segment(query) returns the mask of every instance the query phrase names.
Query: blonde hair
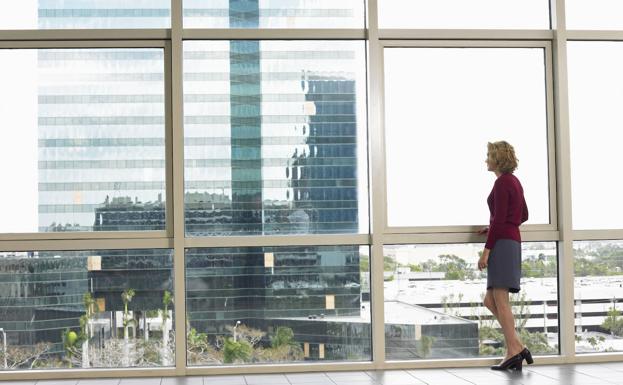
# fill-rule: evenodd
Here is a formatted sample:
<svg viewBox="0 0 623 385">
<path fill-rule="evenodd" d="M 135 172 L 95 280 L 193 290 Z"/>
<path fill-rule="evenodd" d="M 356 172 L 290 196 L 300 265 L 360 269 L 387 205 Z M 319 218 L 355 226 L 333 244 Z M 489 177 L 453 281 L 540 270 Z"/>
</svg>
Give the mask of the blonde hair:
<svg viewBox="0 0 623 385">
<path fill-rule="evenodd" d="M 505 141 L 492 142 L 487 142 L 488 153 L 487 155 L 495 169 L 503 173 L 511 173 L 515 171 L 518 166 L 518 159 L 516 158 L 514 149 L 512 145 Z"/>
</svg>

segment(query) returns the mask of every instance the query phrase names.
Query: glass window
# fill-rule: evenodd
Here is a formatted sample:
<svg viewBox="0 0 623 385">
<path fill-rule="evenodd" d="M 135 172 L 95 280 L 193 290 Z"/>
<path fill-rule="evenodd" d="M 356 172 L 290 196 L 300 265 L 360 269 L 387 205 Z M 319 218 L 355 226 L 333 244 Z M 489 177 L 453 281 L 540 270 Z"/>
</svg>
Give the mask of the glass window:
<svg viewBox="0 0 623 385">
<path fill-rule="evenodd" d="M 311 246 L 307 247 L 267 247 L 186 249 L 186 292 L 188 365 L 259 364 L 311 361 L 359 361 L 371 359 L 370 295 L 369 272 L 369 248 L 357 246 Z"/>
<path fill-rule="evenodd" d="M 342 0 L 338 1 L 326 0 L 227 0 L 184 0 L 184 28 L 364 28 L 364 0 Z"/>
<path fill-rule="evenodd" d="M 514 146 L 520 164 L 515 174 L 521 180 L 530 214 L 529 223 L 549 223 L 548 159 L 547 150 L 547 110 L 545 83 L 544 50 L 539 48 L 386 48 L 385 53 L 385 115 L 388 222 L 389 226 L 425 226 L 470 225 L 488 222 L 489 213 L 486 201 L 496 177 L 486 166 L 487 142 L 505 140 Z"/>
<path fill-rule="evenodd" d="M 164 28 L 170 28 L 170 0 L 26 0 L 22 1 L 5 2 L 0 12 L 0 29 L 105 29 Z"/>
<path fill-rule="evenodd" d="M 573 223 L 574 229 L 623 229 L 623 207 L 620 203 L 623 187 L 619 182 L 615 171 L 623 165 L 623 161 L 620 156 L 620 144 L 623 140 L 623 134 L 619 131 L 623 120 L 619 109 L 623 101 L 623 74 L 621 70 L 623 63 L 623 42 L 568 42 L 568 52 L 569 101 L 572 175 Z"/>
<path fill-rule="evenodd" d="M 566 6 L 565 10 L 566 18 L 566 24 L 568 29 L 582 29 L 605 30 L 619 30 L 623 29 L 623 3 L 618 0 L 566 0 Z"/>
<path fill-rule="evenodd" d="M 39 251 L 29 252 L 0 252 L 0 325 L 6 336 L 6 345 L 0 353 L 0 362 L 6 362 L 9 370 L 64 368 L 102 368 L 174 366 L 173 263 L 172 250 L 147 249 L 143 250 Z"/>
<path fill-rule="evenodd" d="M 575 327 L 576 353 L 623 352 L 623 317 L 620 313 L 623 309 L 623 289 L 621 283 L 623 279 L 623 241 L 618 240 L 608 241 L 574 241 L 574 263 L 575 277 L 574 284 L 575 306 Z"/>
<path fill-rule="evenodd" d="M 112 231 L 159 230 L 165 229 L 164 61 L 162 49 L 42 49 L 38 50 L 0 50 L 0 125 L 5 128 L 0 141 L 0 170 L 5 183 L 0 195 L 0 211 L 4 214 L 0 223 L 0 232 Z"/>
<path fill-rule="evenodd" d="M 471 358 L 504 355 L 504 338 L 498 322 L 482 304 L 486 290 L 486 271 L 480 272 L 477 267 L 477 262 L 483 249 L 484 244 L 433 244 L 429 245 L 397 245 L 384 247 L 385 348 L 387 360 L 440 359 Z M 520 293 L 510 295 L 517 331 L 522 341 L 534 355 L 558 354 L 558 301 L 557 278 L 557 251 L 555 242 L 523 242 L 522 247 L 522 275 Z"/>
<path fill-rule="evenodd" d="M 379 28 L 407 28 L 430 29 L 446 28 L 465 29 L 550 29 L 549 0 L 401 0 L 379 0 Z"/>
<path fill-rule="evenodd" d="M 351 233 L 368 232 L 365 53 L 363 42 L 239 41 L 191 41 L 184 44 L 185 182 L 186 233 L 193 235 L 237 235 Z"/>
</svg>

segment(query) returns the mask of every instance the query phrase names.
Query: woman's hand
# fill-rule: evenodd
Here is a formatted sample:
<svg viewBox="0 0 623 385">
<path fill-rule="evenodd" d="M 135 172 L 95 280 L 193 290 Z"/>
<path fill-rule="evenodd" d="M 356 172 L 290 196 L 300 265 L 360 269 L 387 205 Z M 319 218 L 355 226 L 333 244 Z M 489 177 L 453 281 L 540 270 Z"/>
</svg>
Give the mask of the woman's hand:
<svg viewBox="0 0 623 385">
<path fill-rule="evenodd" d="M 490 252 L 490 249 L 484 248 L 482 255 L 479 260 L 478 263 L 478 267 L 480 271 L 481 271 L 487 267 L 488 263 L 489 256 Z"/>
<path fill-rule="evenodd" d="M 487 234 L 489 230 L 489 227 L 485 227 L 483 228 L 477 232 L 479 236 L 480 235 Z"/>
</svg>

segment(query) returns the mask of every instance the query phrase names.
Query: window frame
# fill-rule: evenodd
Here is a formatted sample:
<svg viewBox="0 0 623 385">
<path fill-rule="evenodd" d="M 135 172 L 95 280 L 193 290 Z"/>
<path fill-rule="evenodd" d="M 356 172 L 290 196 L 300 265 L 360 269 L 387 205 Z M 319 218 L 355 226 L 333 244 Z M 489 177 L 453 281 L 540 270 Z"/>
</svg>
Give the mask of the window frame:
<svg viewBox="0 0 623 385">
<path fill-rule="evenodd" d="M 496 363 L 496 359 L 480 359 L 401 361 L 385 361 L 383 290 L 383 245 L 388 244 L 431 243 L 468 243 L 482 240 L 473 233 L 479 226 L 446 226 L 431 228 L 387 228 L 383 103 L 383 51 L 385 47 L 459 46 L 546 47 L 546 55 L 549 183 L 550 187 L 550 224 L 526 226 L 521 236 L 527 241 L 554 241 L 558 242 L 559 262 L 558 289 L 560 312 L 560 355 L 539 359 L 540 363 L 553 364 L 600 362 L 623 360 L 623 352 L 576 356 L 574 333 L 573 240 L 623 240 L 623 229 L 573 230 L 571 216 L 571 187 L 567 63 L 567 40 L 623 41 L 623 31 L 567 30 L 565 20 L 565 0 L 550 0 L 551 30 L 378 29 L 378 0 L 367 0 L 365 25 L 358 29 L 184 29 L 182 0 L 171 0 L 171 27 L 166 29 L 56 30 L 0 30 L 0 49 L 29 48 L 165 48 L 166 193 L 167 227 L 165 231 L 147 232 L 50 233 L 0 234 L 0 251 L 81 250 L 132 248 L 174 248 L 174 292 L 176 307 L 175 324 L 185 325 L 184 249 L 192 247 L 223 247 L 305 245 L 358 245 L 370 247 L 370 281 L 372 308 L 372 361 L 352 363 L 309 363 L 215 367 L 186 367 L 186 332 L 184 327 L 176 327 L 176 356 L 174 368 L 91 369 L 16 371 L 2 372 L 3 378 L 8 380 L 153 376 L 169 376 L 350 370 L 402 369 L 484 366 Z M 370 234 L 339 235 L 210 237 L 186 238 L 184 227 L 183 41 L 196 39 L 221 40 L 362 40 L 366 43 L 367 65 L 368 182 L 370 222 Z"/>
<path fill-rule="evenodd" d="M 554 108 L 554 102 L 552 49 L 550 41 L 509 41 L 451 40 L 438 41 L 424 40 L 413 41 L 397 40 L 385 40 L 381 42 L 383 48 L 486 48 L 542 48 L 544 52 L 544 63 L 546 102 L 546 121 L 547 127 L 546 138 L 548 166 L 548 199 L 550 223 L 546 224 L 532 224 L 522 226 L 522 234 L 529 232 L 555 231 L 558 226 L 556 203 L 556 175 L 555 162 L 553 158 L 555 143 L 554 135 L 555 125 L 553 112 Z M 486 223 L 470 225 L 448 226 L 388 226 L 387 208 L 383 214 L 384 220 L 384 234 L 458 233 L 472 233 L 481 229 Z M 386 170 L 387 160 L 385 152 L 383 158 L 384 170 Z M 384 193 L 387 197 L 387 183 L 383 183 Z M 381 77 L 384 72 L 384 62 L 382 62 L 380 71 Z M 383 118 L 381 131 L 385 134 L 385 123 Z M 385 95 L 383 95 L 382 105 L 384 110 L 385 100 Z M 384 86 L 380 92 L 384 92 Z M 387 151 L 386 145 L 383 150 Z"/>
</svg>

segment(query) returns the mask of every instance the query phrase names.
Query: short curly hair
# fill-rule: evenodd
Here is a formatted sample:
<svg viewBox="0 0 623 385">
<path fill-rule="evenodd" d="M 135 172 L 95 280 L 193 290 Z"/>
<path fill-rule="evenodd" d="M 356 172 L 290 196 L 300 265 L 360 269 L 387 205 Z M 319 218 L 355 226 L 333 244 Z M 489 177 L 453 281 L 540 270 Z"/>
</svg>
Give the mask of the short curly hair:
<svg viewBox="0 0 623 385">
<path fill-rule="evenodd" d="M 495 169 L 503 173 L 512 173 L 518 168 L 518 159 L 516 158 L 514 149 L 512 145 L 505 141 L 498 141 L 493 143 L 489 142 L 487 144 L 488 151 L 487 155 Z"/>
</svg>

